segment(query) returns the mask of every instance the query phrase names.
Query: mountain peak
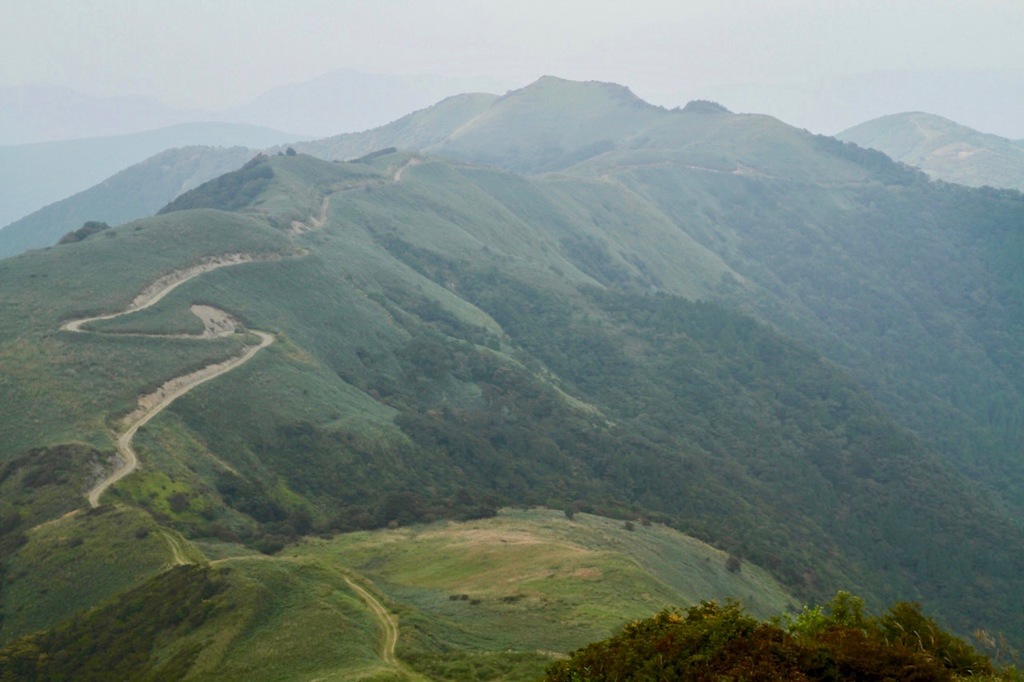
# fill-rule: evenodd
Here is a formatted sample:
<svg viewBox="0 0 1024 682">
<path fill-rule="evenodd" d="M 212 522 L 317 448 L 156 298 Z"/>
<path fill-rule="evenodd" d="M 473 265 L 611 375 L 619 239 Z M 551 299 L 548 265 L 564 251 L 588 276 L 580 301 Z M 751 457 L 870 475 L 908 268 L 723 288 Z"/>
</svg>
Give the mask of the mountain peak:
<svg viewBox="0 0 1024 682">
<path fill-rule="evenodd" d="M 537 95 L 542 94 L 561 93 L 592 97 L 602 96 L 612 101 L 626 102 L 644 107 L 656 108 L 637 96 L 626 86 L 615 83 L 595 80 L 587 81 L 577 81 L 549 75 L 544 75 L 532 83 L 520 89 L 509 92 L 507 96 Z"/>
<path fill-rule="evenodd" d="M 731 114 L 732 112 L 722 105 L 716 102 L 708 100 L 698 100 L 689 101 L 682 110 L 683 113 L 716 114 Z"/>
<path fill-rule="evenodd" d="M 978 187 L 986 185 L 997 187 L 1024 190 L 1024 149 L 1015 141 L 973 129 L 939 115 L 915 111 L 883 116 L 860 124 L 838 134 L 836 138 L 881 151 L 898 161 L 919 167 L 931 176 L 950 182 Z"/>
<path fill-rule="evenodd" d="M 614 147 L 616 143 L 649 126 L 654 120 L 668 114 L 664 109 L 645 102 L 623 85 L 594 81 L 573 81 L 545 75 L 528 86 L 508 93 L 434 149 L 478 163 L 495 164 L 514 171 L 534 173 L 561 170 Z"/>
</svg>

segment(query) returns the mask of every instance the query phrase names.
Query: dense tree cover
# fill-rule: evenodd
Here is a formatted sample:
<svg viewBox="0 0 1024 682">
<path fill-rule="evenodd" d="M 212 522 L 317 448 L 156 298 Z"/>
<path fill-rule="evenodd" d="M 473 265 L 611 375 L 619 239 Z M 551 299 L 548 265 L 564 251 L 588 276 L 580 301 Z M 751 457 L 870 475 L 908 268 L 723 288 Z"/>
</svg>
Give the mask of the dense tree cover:
<svg viewBox="0 0 1024 682">
<path fill-rule="evenodd" d="M 831 680 L 840 681 L 891 680 L 934 682 L 954 680 L 1016 680 L 1021 678 L 1013 668 L 1000 669 L 964 641 L 943 630 L 914 603 L 898 602 L 880 616 L 865 615 L 862 601 L 846 593 L 839 593 L 826 608 L 808 609 L 796 617 L 762 623 L 743 612 L 738 603 L 704 602 L 683 612 L 668 609 L 646 620 L 630 623 L 617 635 L 574 652 L 569 660 L 550 666 L 545 682 L 659 680 L 697 682 L 730 679 L 769 681 Z"/>
<path fill-rule="evenodd" d="M 719 253 L 732 269 L 755 287 L 721 287 L 721 302 L 751 312 L 850 372 L 902 425 L 918 433 L 928 446 L 1015 508 L 1021 507 L 1024 476 L 1017 454 L 1024 440 L 1022 346 L 1022 280 L 1019 274 L 1024 206 L 1020 194 L 929 183 L 922 172 L 896 164 L 880 153 L 825 138 L 813 138 L 818 151 L 870 171 L 872 182 L 842 185 L 800 184 L 773 178 L 701 173 L 686 169 L 623 169 L 617 177 L 637 191 L 644 193 L 698 241 Z M 706 207 L 706 218 L 694 207 Z"/>
</svg>

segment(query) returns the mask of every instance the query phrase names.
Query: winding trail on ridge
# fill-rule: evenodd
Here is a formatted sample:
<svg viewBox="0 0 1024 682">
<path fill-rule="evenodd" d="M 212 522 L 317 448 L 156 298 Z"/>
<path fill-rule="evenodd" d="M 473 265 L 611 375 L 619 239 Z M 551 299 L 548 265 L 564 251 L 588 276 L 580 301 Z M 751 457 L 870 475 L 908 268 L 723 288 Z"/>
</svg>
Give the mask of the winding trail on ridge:
<svg viewBox="0 0 1024 682">
<path fill-rule="evenodd" d="M 122 463 L 89 490 L 87 497 L 91 507 L 98 507 L 100 498 L 109 487 L 138 469 L 138 457 L 132 446 L 132 441 L 138 430 L 177 399 L 197 386 L 235 369 L 251 359 L 257 352 L 273 343 L 275 338 L 272 334 L 255 330 L 248 330 L 260 338 L 258 345 L 247 346 L 242 354 L 221 362 L 211 364 L 193 372 L 170 379 L 153 392 L 139 397 L 137 408 L 124 418 L 116 439 L 116 449 Z M 196 265 L 172 272 L 159 278 L 137 295 L 124 311 L 68 321 L 61 326 L 61 330 L 77 333 L 90 333 L 130 336 L 138 334 L 120 334 L 112 332 L 93 332 L 81 328 L 86 324 L 132 314 L 152 306 L 182 284 L 202 274 L 220 268 L 254 261 L 258 259 L 250 254 L 237 253 L 207 259 Z M 208 339 L 234 334 L 236 322 L 226 313 L 206 306 L 193 306 L 193 310 L 204 322 L 204 333 L 197 335 L 164 335 L 169 337 L 182 338 Z M 210 317 L 217 318 L 211 323 Z"/>
<path fill-rule="evenodd" d="M 397 658 L 396 651 L 400 633 L 398 617 L 394 614 L 372 593 L 350 577 L 350 569 L 344 569 L 332 564 L 315 564 L 325 567 L 343 580 L 368 608 L 381 627 L 382 636 L 378 653 L 383 663 L 398 669 L 406 680 L 424 680 L 428 679 L 409 667 Z M 278 561 L 303 562 L 298 556 L 290 557 L 273 556 L 262 554 L 253 554 L 220 558 L 209 562 L 210 567 L 230 562 L 257 561 Z M 372 584 L 365 576 L 356 576 L 362 581 Z"/>
</svg>

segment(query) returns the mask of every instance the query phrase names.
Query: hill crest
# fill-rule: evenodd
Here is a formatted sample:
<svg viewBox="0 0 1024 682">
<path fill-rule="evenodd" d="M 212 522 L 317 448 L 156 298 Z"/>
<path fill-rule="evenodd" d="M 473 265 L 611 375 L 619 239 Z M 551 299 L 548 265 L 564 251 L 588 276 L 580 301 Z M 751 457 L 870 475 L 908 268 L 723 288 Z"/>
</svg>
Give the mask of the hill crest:
<svg viewBox="0 0 1024 682">
<path fill-rule="evenodd" d="M 933 178 L 974 187 L 989 186 L 1024 191 L 1024 148 L 1016 141 L 975 130 L 937 115 L 921 112 L 907 112 L 878 118 L 853 127 L 838 134 L 837 138 L 882 151 L 898 161 L 921 168 Z"/>
</svg>

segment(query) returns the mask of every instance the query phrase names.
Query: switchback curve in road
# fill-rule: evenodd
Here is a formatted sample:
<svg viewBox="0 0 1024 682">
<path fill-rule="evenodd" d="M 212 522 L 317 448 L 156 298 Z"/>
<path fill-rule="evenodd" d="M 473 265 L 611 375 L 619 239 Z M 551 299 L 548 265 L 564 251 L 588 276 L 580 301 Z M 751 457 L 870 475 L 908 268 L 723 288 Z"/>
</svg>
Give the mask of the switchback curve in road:
<svg viewBox="0 0 1024 682">
<path fill-rule="evenodd" d="M 139 429 L 177 399 L 194 388 L 234 369 L 249 361 L 257 352 L 273 343 L 276 337 L 266 332 L 249 330 L 261 340 L 257 345 L 247 346 L 242 354 L 221 362 L 208 365 L 196 371 L 170 379 L 154 392 L 139 397 L 137 408 L 124 419 L 116 439 L 116 447 L 121 463 L 88 492 L 87 497 L 91 507 L 97 507 L 101 496 L 111 486 L 136 470 L 138 466 L 138 457 L 132 446 L 132 440 Z M 250 262 L 257 259 L 249 254 L 230 254 L 208 259 L 197 265 L 172 272 L 157 279 L 134 299 L 124 311 L 68 321 L 61 326 L 62 330 L 77 333 L 89 333 L 83 326 L 91 322 L 112 319 L 137 312 L 153 305 L 179 286 L 199 275 L 218 268 Z M 192 338 L 203 339 L 232 334 L 233 329 L 222 333 L 197 335 Z M 223 313 L 225 318 L 231 317 Z"/>
</svg>

